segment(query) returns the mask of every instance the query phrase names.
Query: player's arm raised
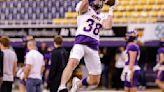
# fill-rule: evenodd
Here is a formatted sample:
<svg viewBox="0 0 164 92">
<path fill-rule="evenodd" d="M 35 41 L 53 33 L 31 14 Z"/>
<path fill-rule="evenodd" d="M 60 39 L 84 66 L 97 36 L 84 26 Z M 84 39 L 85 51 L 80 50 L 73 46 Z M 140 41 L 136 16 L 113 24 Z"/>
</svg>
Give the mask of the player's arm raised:
<svg viewBox="0 0 164 92">
<path fill-rule="evenodd" d="M 80 15 L 86 13 L 88 10 L 89 4 L 89 0 L 83 0 L 77 4 L 76 8 L 76 12 L 80 13 L 78 14 Z"/>
<path fill-rule="evenodd" d="M 106 19 L 103 20 L 102 24 L 104 29 L 108 29 L 107 30 L 112 28 L 112 20 L 114 8 L 118 5 L 118 0 L 105 0 L 105 4 L 109 6 L 110 6 L 108 14 L 106 14 Z"/>
<path fill-rule="evenodd" d="M 104 19 L 102 23 L 103 29 L 104 29 L 108 30 L 112 28 L 112 16 L 110 16 L 108 15 L 107 19 Z"/>
</svg>

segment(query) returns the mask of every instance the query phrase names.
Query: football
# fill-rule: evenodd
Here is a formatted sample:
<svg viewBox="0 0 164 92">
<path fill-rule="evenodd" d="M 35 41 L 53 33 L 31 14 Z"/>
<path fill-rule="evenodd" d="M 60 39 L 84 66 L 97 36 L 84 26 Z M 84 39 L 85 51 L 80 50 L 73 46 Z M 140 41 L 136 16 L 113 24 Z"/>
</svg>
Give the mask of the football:
<svg viewBox="0 0 164 92">
<path fill-rule="evenodd" d="M 106 0 L 105 3 L 107 5 L 111 6 L 115 5 L 115 0 Z"/>
</svg>

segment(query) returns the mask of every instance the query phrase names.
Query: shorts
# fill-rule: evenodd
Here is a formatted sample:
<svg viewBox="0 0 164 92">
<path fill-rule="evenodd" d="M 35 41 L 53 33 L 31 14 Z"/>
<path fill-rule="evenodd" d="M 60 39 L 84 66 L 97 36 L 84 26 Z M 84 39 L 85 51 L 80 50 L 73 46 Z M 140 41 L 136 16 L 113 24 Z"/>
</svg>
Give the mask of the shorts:
<svg viewBox="0 0 164 92">
<path fill-rule="evenodd" d="M 164 81 L 164 71 L 158 71 L 157 78 L 155 79 L 162 81 Z"/>
<path fill-rule="evenodd" d="M 124 86 L 129 88 L 133 87 L 137 87 L 139 83 L 139 80 L 140 70 L 136 70 L 134 73 L 133 78 L 133 82 L 130 82 L 126 80 L 124 82 Z M 127 77 L 127 74 L 124 76 Z M 126 79 L 126 78 L 125 77 L 125 79 Z"/>
<path fill-rule="evenodd" d="M 81 58 L 84 57 L 84 61 L 88 70 L 89 74 L 92 75 L 100 75 L 102 70 L 101 68 L 101 64 L 99 55 L 98 51 L 94 50 L 89 47 L 85 45 L 79 44 L 75 44 L 72 49 L 70 53 L 70 57 L 68 58 L 74 58 L 78 60 L 79 62 Z"/>
</svg>

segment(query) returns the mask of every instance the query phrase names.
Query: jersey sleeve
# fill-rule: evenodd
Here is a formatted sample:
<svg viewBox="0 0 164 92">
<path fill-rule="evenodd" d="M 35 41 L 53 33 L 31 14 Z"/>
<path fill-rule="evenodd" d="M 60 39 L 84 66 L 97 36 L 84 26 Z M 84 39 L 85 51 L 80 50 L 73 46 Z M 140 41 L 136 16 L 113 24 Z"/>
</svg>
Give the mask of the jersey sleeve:
<svg viewBox="0 0 164 92">
<path fill-rule="evenodd" d="M 108 17 L 108 15 L 104 13 L 100 13 L 101 21 L 100 22 L 101 24 L 104 20 L 105 19 L 109 18 Z"/>
<path fill-rule="evenodd" d="M 80 7 L 82 3 L 82 1 L 80 1 L 76 6 L 75 10 L 77 11 L 75 12 L 79 12 L 80 11 Z"/>
<path fill-rule="evenodd" d="M 128 50 L 131 51 L 138 51 L 138 47 L 139 48 L 137 45 L 131 44 L 133 45 L 130 45 Z"/>
</svg>

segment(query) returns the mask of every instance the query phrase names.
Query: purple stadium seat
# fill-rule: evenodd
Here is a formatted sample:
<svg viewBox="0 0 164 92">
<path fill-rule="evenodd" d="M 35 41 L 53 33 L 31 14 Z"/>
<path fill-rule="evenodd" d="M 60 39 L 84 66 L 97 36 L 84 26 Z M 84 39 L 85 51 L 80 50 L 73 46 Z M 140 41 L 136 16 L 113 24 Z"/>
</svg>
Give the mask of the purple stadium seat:
<svg viewBox="0 0 164 92">
<path fill-rule="evenodd" d="M 16 14 L 12 14 L 12 19 L 15 20 L 17 19 L 17 15 Z"/>
<path fill-rule="evenodd" d="M 44 8 L 44 14 L 47 14 L 48 12 L 48 8 Z"/>
<path fill-rule="evenodd" d="M 40 14 L 36 14 L 36 19 L 39 20 L 40 18 Z"/>
<path fill-rule="evenodd" d="M 35 20 L 36 18 L 36 14 L 32 14 L 32 19 Z"/>
<path fill-rule="evenodd" d="M 44 8 L 40 8 L 40 13 L 44 13 Z"/>
<path fill-rule="evenodd" d="M 31 20 L 32 20 L 32 16 L 33 18 L 32 14 L 28 14 L 28 19 Z"/>
<path fill-rule="evenodd" d="M 32 3 L 32 7 L 37 7 L 36 1 L 33 1 Z"/>
<path fill-rule="evenodd" d="M 9 15 L 5 15 L 5 20 L 9 20 Z"/>
<path fill-rule="evenodd" d="M 0 17 L 1 20 L 4 20 L 5 19 L 5 15 L 2 14 Z"/>
<path fill-rule="evenodd" d="M 20 20 L 21 18 L 21 14 L 17 14 L 16 20 Z"/>
<path fill-rule="evenodd" d="M 41 19 L 40 20 L 46 19 L 50 20 L 54 18 L 64 18 L 65 11 L 66 12 L 71 12 L 75 10 L 75 7 L 77 3 L 79 0 L 8 0 L 6 1 L 1 1 L 0 4 L 1 8 L 0 9 L 0 19 L 9 20 L 37 20 Z"/>
<path fill-rule="evenodd" d="M 46 13 L 44 13 L 44 19 L 48 19 L 48 14 Z"/>
<path fill-rule="evenodd" d="M 25 15 L 23 14 L 21 14 L 20 17 L 21 20 L 24 20 L 25 19 Z"/>
<path fill-rule="evenodd" d="M 9 8 L 9 13 L 12 14 L 14 9 L 13 8 Z"/>
</svg>

